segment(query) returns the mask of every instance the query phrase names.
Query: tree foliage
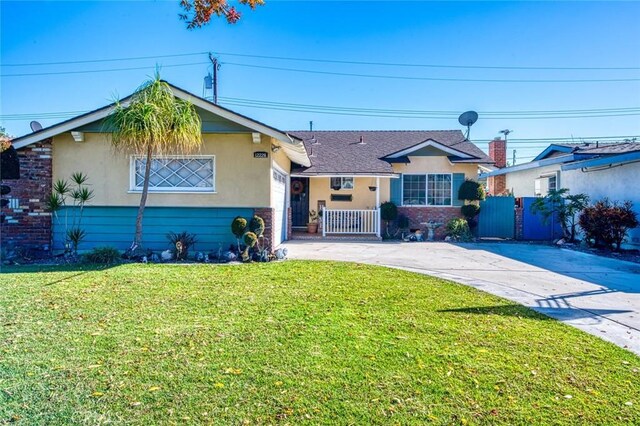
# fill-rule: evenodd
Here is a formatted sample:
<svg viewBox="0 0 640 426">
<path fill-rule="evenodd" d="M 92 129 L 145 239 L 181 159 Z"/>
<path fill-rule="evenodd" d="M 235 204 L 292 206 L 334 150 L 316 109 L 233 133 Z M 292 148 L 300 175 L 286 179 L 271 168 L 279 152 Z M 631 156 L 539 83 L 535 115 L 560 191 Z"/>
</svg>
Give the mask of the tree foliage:
<svg viewBox="0 0 640 426">
<path fill-rule="evenodd" d="M 116 101 L 113 111 L 106 119 L 105 127 L 110 129 L 111 143 L 116 150 L 145 156 L 145 165 L 143 189 L 136 221 L 136 229 L 133 245 L 138 246 L 142 241 L 142 220 L 148 194 L 150 170 L 154 157 L 175 153 L 181 154 L 192 152 L 200 148 L 202 143 L 200 118 L 192 104 L 175 97 L 169 85 L 156 73 L 155 78 L 146 82 L 137 89 L 127 105 Z"/>
<path fill-rule="evenodd" d="M 241 13 L 237 10 L 235 6 L 230 6 L 227 0 L 181 0 L 180 5 L 185 13 L 179 14 L 180 19 L 186 22 L 188 29 L 200 28 L 210 23 L 213 17 L 224 17 L 229 24 L 235 24 L 241 17 Z M 248 6 L 253 10 L 258 6 L 264 5 L 264 0 L 237 0 L 240 4 Z"/>
<path fill-rule="evenodd" d="M 556 214 L 561 225 L 564 237 L 570 241 L 574 242 L 576 234 L 576 215 L 584 209 L 588 205 L 589 197 L 585 194 L 577 194 L 573 195 L 569 194 L 569 189 L 565 188 L 555 190 L 550 190 L 548 194 L 544 197 L 537 198 L 531 206 L 531 211 L 535 214 L 541 214 L 543 218 L 544 223 L 548 223 L 549 219 Z"/>
</svg>

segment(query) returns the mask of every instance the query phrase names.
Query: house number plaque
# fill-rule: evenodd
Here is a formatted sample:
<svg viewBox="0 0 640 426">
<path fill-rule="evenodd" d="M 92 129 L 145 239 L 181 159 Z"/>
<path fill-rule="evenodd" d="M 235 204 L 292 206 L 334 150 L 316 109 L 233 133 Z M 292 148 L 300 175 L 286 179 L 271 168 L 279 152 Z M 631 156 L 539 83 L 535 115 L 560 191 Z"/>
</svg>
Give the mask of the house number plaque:
<svg viewBox="0 0 640 426">
<path fill-rule="evenodd" d="M 268 158 L 268 153 L 264 151 L 258 151 L 253 153 L 254 158 Z"/>
</svg>

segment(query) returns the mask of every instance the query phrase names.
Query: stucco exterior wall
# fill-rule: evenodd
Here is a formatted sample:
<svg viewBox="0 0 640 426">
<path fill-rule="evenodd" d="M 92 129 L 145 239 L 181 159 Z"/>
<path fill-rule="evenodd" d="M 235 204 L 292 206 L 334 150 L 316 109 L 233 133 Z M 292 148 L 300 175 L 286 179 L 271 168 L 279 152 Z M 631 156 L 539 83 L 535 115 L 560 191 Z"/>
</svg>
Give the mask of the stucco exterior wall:
<svg viewBox="0 0 640 426">
<path fill-rule="evenodd" d="M 506 174 L 506 189 L 512 192 L 513 196 L 518 197 L 531 197 L 536 196 L 535 191 L 535 180 L 539 178 L 542 175 L 553 173 L 557 173 L 560 169 L 560 165 L 556 164 L 527 170 L 511 172 Z M 558 188 L 567 187 L 563 180 L 561 175 L 556 185 Z M 546 194 L 547 190 L 546 186 L 547 180 L 543 179 L 542 194 Z"/>
<path fill-rule="evenodd" d="M 459 164 L 451 163 L 446 156 L 435 156 L 415 157 L 409 156 L 410 164 L 394 164 L 393 167 L 394 172 L 403 174 L 424 173 L 465 173 L 465 178 L 470 179 L 477 180 L 478 176 L 478 166 L 475 164 Z"/>
<path fill-rule="evenodd" d="M 203 134 L 203 148 L 196 154 L 205 155 L 215 155 L 215 193 L 149 193 L 147 206 L 204 207 L 270 207 L 271 161 L 270 138 L 263 136 L 261 144 L 253 144 L 251 134 Z M 140 192 L 130 192 L 130 155 L 114 152 L 106 135 L 99 133 L 85 133 L 85 142 L 76 143 L 68 132 L 53 138 L 53 180 L 66 179 L 74 172 L 85 172 L 95 194 L 89 205 L 100 206 L 138 206 L 140 199 Z M 267 151 L 270 157 L 266 159 L 252 157 L 255 151 Z"/>
<path fill-rule="evenodd" d="M 562 172 L 562 187 L 569 188 L 572 194 L 584 193 L 590 196 L 591 203 L 606 197 L 613 201 L 617 201 L 622 202 L 628 200 L 632 201 L 634 205 L 634 209 L 640 218 L 640 191 L 638 191 L 636 185 L 640 176 L 640 163 L 630 163 L 618 167 L 614 167 L 598 171 L 592 171 L 584 172 L 580 170 L 570 170 Z M 628 243 L 636 248 L 640 247 L 640 227 L 629 232 Z"/>
<path fill-rule="evenodd" d="M 309 210 L 316 210 L 318 205 L 318 200 L 322 200 L 326 201 L 326 207 L 330 209 L 372 209 L 376 208 L 376 191 L 370 191 L 368 186 L 375 186 L 376 178 L 366 177 L 356 177 L 354 181 L 354 190 L 342 190 L 334 191 L 330 186 L 330 177 L 309 178 Z M 389 186 L 388 182 L 389 178 L 380 178 L 381 189 L 380 202 L 389 201 Z M 352 201 L 331 201 L 331 194 L 348 195 L 352 195 Z"/>
</svg>

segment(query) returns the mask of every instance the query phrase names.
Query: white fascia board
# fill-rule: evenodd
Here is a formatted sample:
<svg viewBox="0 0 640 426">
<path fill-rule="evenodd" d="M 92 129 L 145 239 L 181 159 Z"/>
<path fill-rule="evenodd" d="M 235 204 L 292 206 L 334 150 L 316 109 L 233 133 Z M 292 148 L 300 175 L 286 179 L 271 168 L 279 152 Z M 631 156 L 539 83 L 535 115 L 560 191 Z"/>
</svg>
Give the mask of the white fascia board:
<svg viewBox="0 0 640 426">
<path fill-rule="evenodd" d="M 399 174 L 351 174 L 347 173 L 339 174 L 332 173 L 324 174 L 314 174 L 312 175 L 308 174 L 292 173 L 291 177 L 317 178 L 345 177 L 364 178 L 377 178 L 375 177 L 384 178 L 399 178 Z"/>
<path fill-rule="evenodd" d="M 447 146 L 439 143 L 433 140 L 428 140 L 418 144 L 406 149 L 395 153 L 391 155 L 385 156 L 388 158 L 395 158 L 403 156 L 407 156 L 411 153 L 428 146 L 434 147 L 452 155 L 455 155 L 461 158 L 469 159 L 474 158 L 470 155 L 454 149 Z"/>
<path fill-rule="evenodd" d="M 482 178 L 502 175 L 515 172 L 556 164 L 567 163 L 575 160 L 574 154 L 568 154 L 570 155 L 561 156 L 548 159 L 540 160 L 514 166 L 498 169 L 491 172 L 482 174 L 481 176 Z"/>
<path fill-rule="evenodd" d="M 18 141 L 13 144 L 16 150 L 29 145 L 55 136 L 104 118 L 110 114 L 114 106 L 110 105 L 92 113 L 50 127 L 38 132 L 21 137 Z"/>
</svg>

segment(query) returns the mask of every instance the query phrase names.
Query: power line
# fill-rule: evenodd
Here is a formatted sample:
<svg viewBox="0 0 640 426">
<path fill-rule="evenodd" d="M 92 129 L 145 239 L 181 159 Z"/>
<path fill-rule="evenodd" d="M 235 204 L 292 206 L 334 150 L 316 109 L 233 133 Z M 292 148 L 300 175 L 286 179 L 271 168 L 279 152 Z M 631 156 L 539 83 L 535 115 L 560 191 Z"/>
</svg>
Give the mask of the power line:
<svg viewBox="0 0 640 426">
<path fill-rule="evenodd" d="M 54 75 L 77 74 L 97 73 L 106 72 L 126 71 L 137 70 L 151 69 L 157 66 L 155 65 L 153 66 L 130 67 L 124 68 L 118 68 L 94 70 L 59 71 L 55 72 L 20 73 L 12 74 L 0 74 L 0 77 L 16 77 L 33 76 Z M 192 63 L 162 65 L 158 68 L 166 68 L 181 67 L 207 64 L 207 62 L 194 62 Z"/>
<path fill-rule="evenodd" d="M 122 61 L 130 61 L 150 59 L 193 56 L 206 54 L 208 52 L 194 52 L 192 53 L 171 54 L 150 56 L 128 57 L 122 58 L 100 59 L 87 60 L 65 61 L 50 62 L 28 63 L 17 64 L 13 63 L 6 64 L 0 64 L 0 66 L 9 67 L 41 66 L 54 65 L 79 64 L 92 63 L 98 63 Z"/>
<path fill-rule="evenodd" d="M 223 52 L 215 51 L 214 54 L 238 57 L 304 62 L 321 63 L 349 64 L 354 65 L 407 67 L 430 68 L 463 69 L 483 69 L 506 70 L 571 70 L 575 71 L 582 70 L 590 71 L 599 70 L 640 70 L 640 67 L 634 66 L 557 66 L 501 66 L 469 65 L 435 64 L 413 63 L 401 63 L 370 61 L 356 61 L 329 59 L 292 57 L 284 56 L 257 55 L 236 53 L 232 52 Z M 45 62 L 21 63 L 5 63 L 0 65 L 6 67 L 19 67 L 75 64 L 98 63 L 152 59 L 204 55 L 208 53 L 207 51 L 196 52 L 145 56 L 100 59 Z"/>
<path fill-rule="evenodd" d="M 529 79 L 471 79 L 455 78 L 433 77 L 403 76 L 351 73 L 331 71 L 326 71 L 303 69 L 299 69 L 240 63 L 230 62 L 225 61 L 221 64 L 234 66 L 273 70 L 304 73 L 356 77 L 407 80 L 454 82 L 472 82 L 495 83 L 587 83 L 610 82 L 629 82 L 640 81 L 640 78 L 593 79 L 545 79 L 541 80 Z"/>
</svg>

